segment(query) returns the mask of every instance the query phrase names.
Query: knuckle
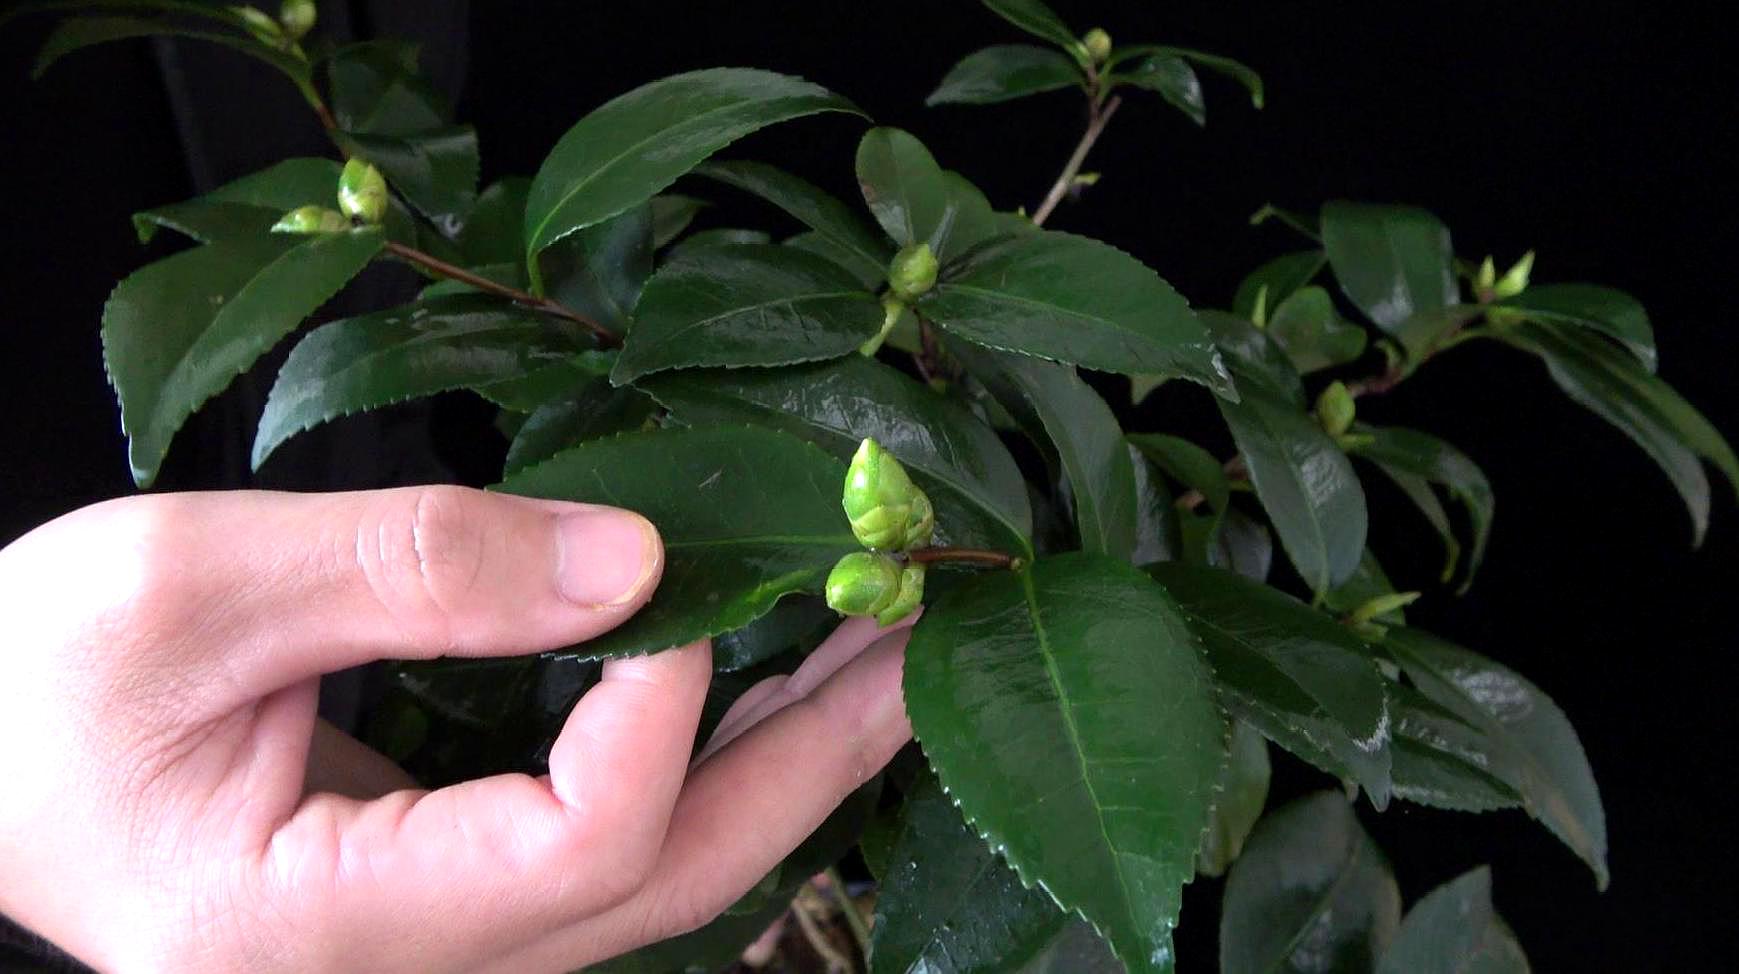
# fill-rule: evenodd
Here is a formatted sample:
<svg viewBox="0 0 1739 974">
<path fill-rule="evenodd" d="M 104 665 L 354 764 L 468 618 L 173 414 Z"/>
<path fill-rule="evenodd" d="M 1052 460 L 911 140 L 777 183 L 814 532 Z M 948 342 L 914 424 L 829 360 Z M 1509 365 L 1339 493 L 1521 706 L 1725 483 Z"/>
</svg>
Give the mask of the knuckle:
<svg viewBox="0 0 1739 974">
<path fill-rule="evenodd" d="M 414 488 L 397 495 L 380 517 L 359 527 L 356 549 L 359 566 L 380 604 L 410 630 L 444 645 L 454 641 L 467 601 L 481 574 L 486 541 L 473 493 L 463 488 L 442 485 Z"/>
</svg>

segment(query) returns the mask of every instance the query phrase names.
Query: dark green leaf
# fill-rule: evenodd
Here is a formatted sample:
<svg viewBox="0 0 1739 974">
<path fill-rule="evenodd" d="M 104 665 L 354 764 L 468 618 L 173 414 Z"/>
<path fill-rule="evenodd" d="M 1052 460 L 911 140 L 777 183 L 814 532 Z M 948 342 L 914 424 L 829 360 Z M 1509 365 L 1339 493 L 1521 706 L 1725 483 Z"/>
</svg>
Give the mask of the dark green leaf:
<svg viewBox="0 0 1739 974">
<path fill-rule="evenodd" d="M 1045 230 L 994 245 L 954 268 L 919 309 L 953 335 L 985 346 L 1124 374 L 1159 373 L 1182 376 L 1223 391 L 1231 384 L 1207 334 L 1185 301 L 1150 269 L 1122 251 L 1091 239 Z"/>
<path fill-rule="evenodd" d="M 660 249 L 675 241 L 690 224 L 700 211 L 710 204 L 703 200 L 678 194 L 661 194 L 650 199 L 653 217 L 653 244 L 655 249 Z"/>
<path fill-rule="evenodd" d="M 1230 708 L 1276 742 L 1311 762 L 1324 751 L 1334 758 L 1333 773 L 1352 772 L 1379 808 L 1386 804 L 1389 792 L 1391 718 L 1384 683 L 1371 651 L 1354 632 L 1275 589 L 1227 571 L 1162 562 L 1147 568 L 1185 611 L 1190 626 L 1205 646 L 1211 666 Z M 1299 737 L 1310 743 L 1302 753 L 1294 746 Z"/>
<path fill-rule="evenodd" d="M 1015 974 L 1126 974 L 1127 967 L 1117 959 L 1110 946 L 1095 931 L 1091 925 L 1083 921 L 1072 921 L 1064 926 L 1040 955 L 1018 969 Z"/>
<path fill-rule="evenodd" d="M 1126 439 L 1182 486 L 1201 493 L 1210 507 L 1217 512 L 1224 512 L 1229 505 L 1231 488 L 1221 463 L 1214 456 L 1195 444 L 1180 437 L 1156 433 L 1128 434 Z"/>
<path fill-rule="evenodd" d="M 1428 893 L 1408 912 L 1376 971 L 1380 974 L 1528 974 L 1530 968 L 1517 940 L 1495 911 L 1491 898 L 1491 879 L 1489 867 L 1481 866 Z"/>
<path fill-rule="evenodd" d="M 1458 304 L 1445 307 L 1427 309 L 1414 313 L 1386 331 L 1397 340 L 1415 365 L 1442 346 L 1444 341 L 1478 319 L 1486 313 L 1485 306 L 1470 304 Z"/>
<path fill-rule="evenodd" d="M 871 262 L 814 231 L 804 231 L 785 240 L 783 244 L 820 256 L 848 271 L 866 291 L 876 291 L 886 282 L 886 263 Z M 715 231 L 703 231 L 689 238 L 684 244 Z"/>
<path fill-rule="evenodd" d="M 1136 544 L 1130 556 L 1132 563 L 1139 565 L 1176 558 L 1179 512 L 1159 470 L 1135 445 L 1129 443 L 1126 447 L 1134 474 L 1136 501 Z"/>
<path fill-rule="evenodd" d="M 1462 452 L 1440 439 L 1419 431 L 1397 427 L 1383 428 L 1360 425 L 1354 431 L 1370 438 L 1356 448 L 1357 453 L 1374 461 L 1417 501 L 1423 500 L 1416 487 L 1406 482 L 1409 477 L 1440 485 L 1466 508 L 1472 532 L 1472 541 L 1461 591 L 1465 591 L 1482 562 L 1488 542 L 1495 506 L 1495 500 L 1488 480 L 1478 466 Z M 1454 576 L 1459 548 L 1440 506 L 1427 486 L 1423 493 L 1432 499 L 1422 508 L 1443 537 L 1450 554 L 1442 576 L 1445 583 Z"/>
<path fill-rule="evenodd" d="M 292 350 L 271 391 L 253 444 L 252 465 L 257 470 L 277 447 L 293 435 L 335 418 L 439 392 L 521 376 L 541 365 L 571 357 L 583 347 L 584 340 L 555 325 L 554 319 L 491 297 L 459 296 L 332 322 L 312 331 Z"/>
<path fill-rule="evenodd" d="M 468 265 L 472 267 L 494 264 L 520 264 L 524 256 L 520 246 L 520 234 L 531 180 L 524 177 L 511 177 L 492 184 L 479 194 L 458 235 L 457 243 Z"/>
<path fill-rule="evenodd" d="M 1219 311 L 1205 310 L 1198 315 L 1241 387 L 1253 381 L 1261 383 L 1266 389 L 1301 407 L 1305 399 L 1302 379 L 1283 348 L 1269 335 L 1249 321 Z"/>
<path fill-rule="evenodd" d="M 1222 906 L 1220 942 L 1222 974 L 1302 974 L 1370 972 L 1396 933 L 1402 909 L 1396 883 L 1380 850 L 1359 825 L 1345 797 L 1332 792 L 1321 792 L 1289 804 L 1262 820 L 1227 879 Z"/>
<path fill-rule="evenodd" d="M 1344 582 L 1325 593 L 1321 607 L 1333 613 L 1344 616 L 1367 604 L 1372 599 L 1395 594 L 1396 590 L 1373 553 L 1368 548 L 1362 556 L 1357 570 Z M 1405 617 L 1402 609 L 1398 608 L 1375 617 L 1375 622 L 1405 625 Z"/>
<path fill-rule="evenodd" d="M 362 230 L 310 238 L 270 235 L 225 240 L 171 256 L 135 272 L 117 286 L 104 306 L 102 334 L 105 366 L 119 397 L 133 475 L 141 488 L 152 483 L 175 432 L 200 405 L 218 393 L 341 288 L 373 258 L 383 244 L 379 231 Z"/>
<path fill-rule="evenodd" d="M 1563 712 L 1539 689 L 1514 672 L 1472 652 L 1415 629 L 1392 628 L 1383 642 L 1424 696 L 1486 735 L 1491 749 L 1489 770 L 1519 793 L 1529 814 L 1538 819 L 1590 865 L 1602 890 L 1608 885 L 1606 825 L 1599 793 L 1578 738 Z"/>
<path fill-rule="evenodd" d="M 787 596 L 778 602 L 771 611 L 742 628 L 716 637 L 713 641 L 714 670 L 718 673 L 733 673 L 755 667 L 781 653 L 794 649 L 806 653 L 814 649 L 840 622 L 839 616 L 820 598 L 804 596 Z"/>
<path fill-rule="evenodd" d="M 578 388 L 574 393 L 548 401 L 531 412 L 512 440 L 504 462 L 503 476 L 511 476 L 584 441 L 639 429 L 656 410 L 653 401 L 635 389 L 612 387 L 605 378 L 596 378 Z"/>
<path fill-rule="evenodd" d="M 882 888 L 877 897 L 871 954 L 871 974 L 906 974 L 910 971 L 944 974 L 1009 971 L 1037 956 L 1069 921 L 1044 891 L 1025 888 L 1013 870 L 973 832 L 933 774 L 924 776 L 906 799 Z"/>
<path fill-rule="evenodd" d="M 1284 351 L 1295 368 L 1303 374 L 1355 361 L 1366 349 L 1367 336 L 1364 330 L 1340 317 L 1328 292 L 1319 287 L 1307 286 L 1298 290 L 1275 305 L 1270 305 L 1266 329 L 1269 335 Z"/>
<path fill-rule="evenodd" d="M 1011 234 L 1005 218 L 1010 215 L 996 213 L 983 193 L 960 173 L 948 170 L 943 172 L 945 206 L 943 220 L 945 231 L 936 256 L 945 263 L 996 237 Z"/>
<path fill-rule="evenodd" d="M 443 98 L 429 81 L 418 73 L 418 50 L 415 44 L 400 40 L 380 40 L 344 45 L 324 59 L 330 93 L 328 104 L 340 130 L 352 133 L 392 136 L 408 136 L 451 125 L 451 114 Z"/>
<path fill-rule="evenodd" d="M 1030 45 L 995 45 L 978 50 L 957 63 L 927 98 L 925 104 L 931 106 L 948 103 L 967 104 L 994 104 L 1034 94 L 1083 85 L 1081 69 L 1074 60 L 1054 50 Z"/>
<path fill-rule="evenodd" d="M 1251 830 L 1260 817 L 1267 799 L 1271 770 L 1266 741 L 1258 731 L 1242 721 L 1234 721 L 1228 745 L 1229 759 L 1220 779 L 1208 827 L 1203 836 L 1197 867 L 1198 874 L 1213 877 L 1221 876 L 1238 857 Z"/>
<path fill-rule="evenodd" d="M 1732 487 L 1739 491 L 1739 460 L 1728 443 L 1708 420 L 1665 382 L 1643 370 L 1625 353 L 1601 337 L 1574 326 L 1544 322 L 1513 327 L 1500 333 L 1502 340 L 1541 356 L 1556 384 L 1573 400 L 1608 420 L 1636 442 L 1666 472 L 1683 499 L 1693 521 L 1693 543 L 1700 544 L 1707 527 L 1710 501 L 1708 481 L 1697 458 L 1706 459 L 1721 471 Z"/>
<path fill-rule="evenodd" d="M 310 84 L 308 64 L 287 53 L 265 46 L 242 34 L 188 28 L 171 22 L 130 17 L 73 17 L 59 24 L 40 49 L 32 69 L 32 78 L 39 78 L 62 57 L 91 46 L 114 41 L 147 37 L 168 37 L 198 40 L 217 44 L 248 55 L 277 68 L 301 88 L 307 89 Z"/>
<path fill-rule="evenodd" d="M 364 159 L 380 169 L 394 189 L 448 237 L 456 235 L 476 199 L 479 164 L 477 136 L 472 126 L 451 126 L 407 135 L 392 135 L 337 131 L 333 136 L 350 154 Z"/>
<path fill-rule="evenodd" d="M 1112 75 L 1112 81 L 1156 92 L 1167 102 L 1181 111 L 1199 126 L 1206 125 L 1206 109 L 1200 80 L 1187 61 L 1178 56 L 1151 56 L 1143 59 L 1135 64 Z"/>
<path fill-rule="evenodd" d="M 1020 553 L 1031 553 L 1032 516 L 1020 471 L 997 435 L 965 410 L 887 365 L 853 354 L 834 362 L 793 368 L 690 371 L 651 379 L 642 386 L 670 409 L 677 419 L 690 424 L 747 424 L 777 428 L 813 442 L 843 460 L 851 456 L 863 438 L 873 438 L 905 465 L 916 483 L 929 494 L 936 512 L 937 544 L 991 548 Z"/>
<path fill-rule="evenodd" d="M 921 142 L 907 132 L 896 128 L 880 127 L 869 130 L 860 142 L 856 157 L 856 176 L 865 201 L 879 224 L 899 246 L 927 242 L 937 251 L 947 228 L 943 224 L 946 206 L 946 189 L 939 166 Z"/>
<path fill-rule="evenodd" d="M 1273 542 L 1268 528 L 1235 508 L 1226 511 L 1223 518 L 1208 518 L 1192 515 L 1184 520 L 1185 546 L 1185 560 L 1195 564 L 1226 569 L 1256 581 L 1265 581 L 1272 570 Z M 1210 530 L 1204 535 L 1192 521 L 1206 521 Z"/>
<path fill-rule="evenodd" d="M 810 183 L 770 165 L 744 161 L 711 161 L 696 167 L 695 173 L 763 198 L 786 212 L 834 244 L 879 267 L 885 267 L 893 254 L 892 249 L 843 202 Z"/>
<path fill-rule="evenodd" d="M 698 231 L 679 241 L 671 248 L 667 256 L 672 259 L 693 255 L 705 250 L 738 245 L 765 245 L 773 243 L 771 235 L 764 231 L 746 228 L 719 227 Z"/>
<path fill-rule="evenodd" d="M 586 315 L 619 335 L 629 331 L 636 306 L 653 268 L 653 219 L 650 205 L 644 204 L 631 208 L 603 222 L 574 233 L 546 249 L 537 258 L 546 294 L 562 305 Z"/>
<path fill-rule="evenodd" d="M 1413 315 L 1454 305 L 1460 297 L 1452 265 L 1453 253 L 1448 229 L 1432 214 L 1416 208 L 1335 201 L 1324 205 L 1321 212 L 1322 241 L 1332 269 L 1345 295 L 1378 326 L 1391 333 Z"/>
<path fill-rule="evenodd" d="M 572 651 L 588 657 L 616 657 L 654 652 L 741 628 L 768 611 L 782 595 L 799 591 L 818 593 L 831 566 L 843 553 L 860 550 L 838 501 L 846 466 L 807 443 L 769 429 L 712 428 L 634 433 L 584 443 L 503 481 L 498 490 L 544 498 L 608 504 L 638 511 L 657 525 L 665 546 L 664 576 L 651 602 L 624 625 Z"/>
<path fill-rule="evenodd" d="M 1003 852 L 1026 884 L 1042 884 L 1062 906 L 1079 911 L 1104 932 L 1132 971 L 1171 970 L 1171 935 L 1220 768 L 1224 725 L 1213 703 L 1208 676 L 1178 609 L 1160 588 L 1131 567 L 1100 556 L 1072 554 L 1040 559 L 1019 572 L 990 571 L 946 594 L 921 618 L 907 647 L 904 678 L 907 706 L 916 735 L 944 783 L 975 829 Z"/>
<path fill-rule="evenodd" d="M 718 68 L 677 75 L 644 85 L 607 103 L 578 122 L 557 143 L 534 178 L 528 202 L 524 235 L 526 253 L 534 254 L 565 235 L 600 222 L 650 198 L 708 156 L 745 135 L 771 124 L 821 112 L 861 113 L 850 102 L 817 85 L 792 77 L 754 69 Z"/>
<path fill-rule="evenodd" d="M 770 366 L 834 358 L 851 353 L 881 329 L 883 309 L 846 271 L 821 258 L 793 248 L 770 245 L 737 245 L 675 255 L 648 281 L 636 312 L 636 319 L 611 377 L 619 385 L 660 370 L 701 366 Z"/>
<path fill-rule="evenodd" d="M 149 242 L 160 227 L 173 229 L 203 243 L 226 238 L 263 235 L 288 210 L 307 204 L 332 205 L 341 166 L 332 160 L 316 158 L 292 158 L 224 185 L 196 199 L 135 213 L 132 219 L 141 243 Z"/>
<path fill-rule="evenodd" d="M 534 368 L 521 376 L 473 385 L 472 390 L 503 409 L 528 414 L 549 403 L 572 394 L 595 379 L 607 376 L 614 361 L 615 352 L 594 349 L 581 352 Z"/>
<path fill-rule="evenodd" d="M 1410 687 L 1392 684 L 1389 688 L 1395 717 L 1395 739 L 1393 747 L 1393 776 L 1395 797 L 1415 803 L 1458 811 L 1481 812 L 1521 806 L 1521 797 L 1499 774 L 1503 767 L 1493 763 L 1497 752 L 1485 733 Z"/>
<path fill-rule="evenodd" d="M 1263 81 L 1258 73 L 1246 65 L 1233 59 L 1195 50 L 1163 45 L 1137 45 L 1116 49 L 1109 60 L 1109 68 L 1115 70 L 1133 58 L 1180 58 L 1233 80 L 1246 88 L 1255 107 L 1259 109 L 1263 107 L 1265 98 Z"/>
<path fill-rule="evenodd" d="M 1064 22 L 1041 0 L 983 0 L 984 5 L 1013 25 L 1030 34 L 1050 41 L 1066 49 L 1074 50 L 1080 43 Z"/>
<path fill-rule="evenodd" d="M 1257 308 L 1258 296 L 1262 295 L 1262 304 L 1270 313 L 1291 295 L 1312 282 L 1326 264 L 1326 257 L 1321 250 L 1310 250 L 1283 255 L 1267 262 L 1245 277 L 1238 287 L 1232 308 L 1234 314 L 1244 319 L 1253 319 Z"/>
<path fill-rule="evenodd" d="M 1560 284 L 1531 287 L 1521 294 L 1497 303 L 1498 307 L 1517 310 L 1531 320 L 1560 323 L 1588 329 L 1604 335 L 1625 346 L 1650 373 L 1655 371 L 1658 359 L 1653 330 L 1646 311 L 1636 299 L 1621 291 L 1605 287 L 1583 284 Z"/>
</svg>

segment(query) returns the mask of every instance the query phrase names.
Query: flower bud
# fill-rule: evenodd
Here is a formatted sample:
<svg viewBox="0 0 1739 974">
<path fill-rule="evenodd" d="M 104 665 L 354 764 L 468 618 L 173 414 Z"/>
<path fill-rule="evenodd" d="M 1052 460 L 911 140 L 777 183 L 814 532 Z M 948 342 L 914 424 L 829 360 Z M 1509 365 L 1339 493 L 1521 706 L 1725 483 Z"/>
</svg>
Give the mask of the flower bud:
<svg viewBox="0 0 1739 974">
<path fill-rule="evenodd" d="M 344 215 L 328 208 L 308 204 L 285 213 L 270 229 L 273 233 L 313 234 L 341 232 L 350 228 L 351 224 Z"/>
<path fill-rule="evenodd" d="M 914 495 L 909 514 L 904 540 L 899 549 L 905 551 L 928 546 L 934 534 L 934 511 L 926 493 L 921 489 L 914 487 Z"/>
<path fill-rule="evenodd" d="M 262 43 L 274 48 L 284 48 L 287 44 L 287 39 L 280 24 L 269 15 L 256 7 L 237 5 L 229 8 L 249 34 Z"/>
<path fill-rule="evenodd" d="M 1346 433 L 1354 421 L 1356 413 L 1356 402 L 1344 383 L 1337 380 L 1323 390 L 1316 401 L 1316 414 L 1321 427 L 1332 437 L 1338 437 Z"/>
<path fill-rule="evenodd" d="M 842 495 L 842 505 L 851 522 L 854 534 L 861 543 L 870 548 L 897 549 L 904 541 L 917 489 L 898 460 L 884 450 L 871 438 L 862 441 L 849 467 Z"/>
<path fill-rule="evenodd" d="M 1388 593 L 1374 597 L 1358 607 L 1348 617 L 1348 621 L 1355 625 L 1369 623 L 1412 604 L 1420 598 L 1423 593 L 1416 591 Z"/>
<path fill-rule="evenodd" d="M 871 552 L 853 552 L 840 558 L 828 576 L 825 587 L 826 601 L 829 607 L 844 615 L 875 615 L 895 604 L 901 590 L 901 570 L 899 564 L 887 555 Z"/>
<path fill-rule="evenodd" d="M 1082 36 L 1081 43 L 1094 65 L 1103 64 L 1109 57 L 1112 50 L 1112 40 L 1105 30 L 1095 27 Z"/>
<path fill-rule="evenodd" d="M 894 295 L 907 302 L 913 301 L 929 291 L 936 282 L 939 266 L 936 256 L 926 241 L 906 246 L 890 262 L 888 273 L 890 289 Z"/>
<path fill-rule="evenodd" d="M 925 575 L 925 567 L 920 564 L 907 564 L 901 571 L 897 594 L 891 604 L 876 613 L 877 623 L 882 626 L 892 625 L 907 616 L 919 606 L 923 598 Z"/>
<path fill-rule="evenodd" d="M 387 210 L 388 194 L 386 182 L 377 168 L 358 158 L 352 158 L 346 162 L 340 177 L 337 197 L 341 209 L 347 215 L 368 224 L 379 224 L 383 219 Z"/>
<path fill-rule="evenodd" d="M 1473 283 L 1476 294 L 1483 296 L 1491 291 L 1496 281 L 1496 273 L 1494 259 L 1489 255 L 1484 258 L 1473 279 Z"/>
<path fill-rule="evenodd" d="M 1531 250 L 1526 253 L 1497 281 L 1492 290 L 1495 298 L 1501 300 L 1519 295 L 1529 287 L 1531 272 L 1535 259 L 1535 252 Z"/>
<path fill-rule="evenodd" d="M 285 33 L 293 41 L 299 40 L 311 31 L 317 20 L 317 12 L 314 0 L 284 0 L 280 9 L 279 21 Z"/>
</svg>

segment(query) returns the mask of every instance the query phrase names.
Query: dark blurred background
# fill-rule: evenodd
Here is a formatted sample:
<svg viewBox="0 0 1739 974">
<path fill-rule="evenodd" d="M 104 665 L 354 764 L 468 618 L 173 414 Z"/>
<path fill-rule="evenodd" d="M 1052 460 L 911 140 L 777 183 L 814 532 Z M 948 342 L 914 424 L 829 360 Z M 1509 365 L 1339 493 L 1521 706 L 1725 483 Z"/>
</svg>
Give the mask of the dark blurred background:
<svg viewBox="0 0 1739 974">
<path fill-rule="evenodd" d="M 1244 272 L 1297 243 L 1282 229 L 1245 221 L 1265 201 L 1309 210 L 1330 197 L 1421 203 L 1445 218 L 1464 257 L 1539 250 L 1535 281 L 1596 281 L 1634 292 L 1649 308 L 1660 337 L 1662 374 L 1729 435 L 1739 435 L 1739 399 L 1729 375 L 1739 349 L 1730 318 L 1736 177 L 1731 34 L 1668 4 L 1174 3 L 1056 0 L 1073 26 L 1104 25 L 1119 42 L 1164 41 L 1238 56 L 1264 73 L 1269 107 L 1255 112 L 1240 90 L 1207 74 L 1209 126 L 1201 131 L 1155 98 L 1131 99 L 1088 164 L 1104 181 L 1050 224 L 1104 238 L 1148 261 L 1197 304 L 1223 307 Z M 1428 429 L 1465 448 L 1493 479 L 1500 508 L 1487 567 L 1461 600 L 1433 587 L 1437 542 L 1398 497 L 1373 489 L 1373 545 L 1401 586 L 1428 590 L 1412 618 L 1511 664 L 1553 695 L 1578 726 L 1609 810 L 1613 887 L 1599 895 L 1586 868 L 1522 813 L 1462 817 L 1401 804 L 1362 817 L 1391 856 L 1408 900 L 1482 861 L 1494 865 L 1497 901 L 1540 970 L 1730 970 L 1738 903 L 1728 787 L 1734 729 L 1732 613 L 1739 572 L 1739 511 L 1721 484 L 1704 549 L 1689 550 L 1689 524 L 1667 480 L 1616 431 L 1561 398 L 1532 359 L 1478 342 L 1444 357 L 1393 395 L 1362 406 L 1367 419 Z M 48 23 L 34 18 L 0 31 L 0 215 L 6 235 L 0 270 L 0 543 L 74 507 L 131 492 L 117 412 L 99 360 L 98 314 L 113 282 L 174 244 L 137 245 L 127 214 L 188 196 L 292 154 L 329 153 L 314 122 L 282 79 L 234 54 L 190 45 L 130 41 L 77 54 L 34 85 L 25 75 Z M 800 74 L 851 96 L 880 122 L 909 128 L 1004 207 L 1035 204 L 1078 136 L 1080 105 L 1061 93 L 1001 107 L 924 109 L 921 99 L 956 59 L 977 46 L 1023 38 L 970 0 L 591 4 L 323 2 L 323 26 L 344 37 L 408 34 L 425 41 L 425 62 L 481 131 L 485 179 L 531 172 L 568 125 L 609 97 L 663 74 L 713 65 L 752 65 Z M 485 410 L 459 396 L 345 421 L 299 439 L 256 479 L 244 467 L 254 418 L 283 349 L 178 438 L 163 487 L 356 487 L 440 480 L 486 482 L 504 447 Z M 778 127 L 731 150 L 781 164 L 848 196 L 857 122 L 824 117 Z M 1184 971 L 1212 970 L 1218 882 L 1192 886 L 1179 939 Z M 396 299 L 406 282 L 385 271 L 360 283 L 327 316 Z M 1166 398 L 1137 416 L 1142 427 L 1184 430 L 1202 411 Z M 768 212 L 720 192 L 709 223 L 766 222 Z M 1277 780 L 1285 794 L 1322 785 L 1312 774 L 1288 769 Z"/>
</svg>

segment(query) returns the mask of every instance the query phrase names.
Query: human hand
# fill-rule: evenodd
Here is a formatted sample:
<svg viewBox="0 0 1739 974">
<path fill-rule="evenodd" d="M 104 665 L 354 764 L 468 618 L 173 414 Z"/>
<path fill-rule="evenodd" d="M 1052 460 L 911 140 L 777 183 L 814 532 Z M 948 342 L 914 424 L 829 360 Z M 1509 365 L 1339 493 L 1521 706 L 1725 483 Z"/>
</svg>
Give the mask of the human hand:
<svg viewBox="0 0 1739 974">
<path fill-rule="evenodd" d="M 648 599 L 662 570 L 662 545 L 644 519 L 612 509 L 434 487 L 320 496 L 247 492 L 142 496 L 89 507 L 43 526 L 0 552 L 0 781 L 0 909 L 101 970 L 565 971 L 701 925 L 751 887 L 910 737 L 899 689 L 904 630 L 851 619 L 790 678 L 772 678 L 741 698 L 692 768 L 691 745 L 711 672 L 707 643 L 605 664 L 601 682 L 577 703 L 551 753 L 548 776 L 501 775 L 433 791 L 419 790 L 394 764 L 315 717 L 318 675 L 371 660 L 522 654 L 584 641 L 624 621 Z"/>
</svg>

